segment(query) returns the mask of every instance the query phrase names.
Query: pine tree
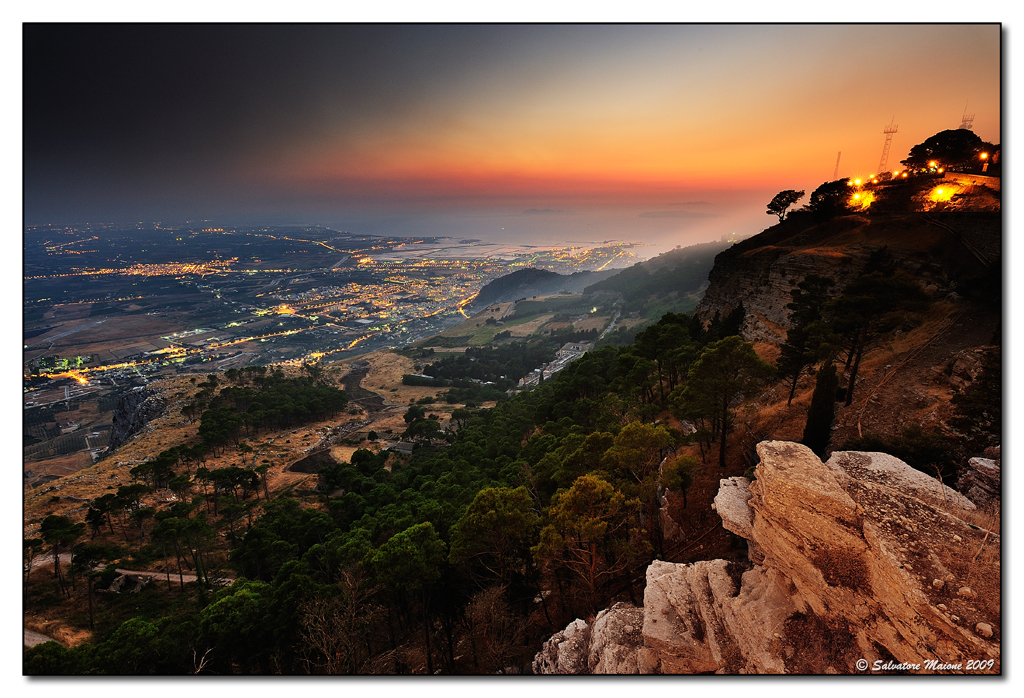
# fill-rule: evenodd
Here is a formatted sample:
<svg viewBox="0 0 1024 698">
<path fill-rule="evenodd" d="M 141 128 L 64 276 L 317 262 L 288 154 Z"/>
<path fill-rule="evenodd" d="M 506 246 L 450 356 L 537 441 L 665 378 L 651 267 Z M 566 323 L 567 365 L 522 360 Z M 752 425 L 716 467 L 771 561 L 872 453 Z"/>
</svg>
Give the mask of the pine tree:
<svg viewBox="0 0 1024 698">
<path fill-rule="evenodd" d="M 835 366 L 830 360 L 819 373 L 808 412 L 808 417 L 803 436 L 801 442 L 809 448 L 820 458 L 824 459 L 825 453 L 831 439 L 832 426 L 835 418 L 835 398 L 838 387 L 838 378 Z"/>
<path fill-rule="evenodd" d="M 792 401 L 798 381 L 806 368 L 813 365 L 821 358 L 821 351 L 827 340 L 825 328 L 822 322 L 822 311 L 829 297 L 829 289 L 835 284 L 832 279 L 814 274 L 809 274 L 798 284 L 798 288 L 790 292 L 794 301 L 786 305 L 790 312 L 791 329 L 788 331 L 786 343 L 782 345 L 777 365 L 780 375 L 791 379 L 790 389 L 787 405 Z"/>
</svg>

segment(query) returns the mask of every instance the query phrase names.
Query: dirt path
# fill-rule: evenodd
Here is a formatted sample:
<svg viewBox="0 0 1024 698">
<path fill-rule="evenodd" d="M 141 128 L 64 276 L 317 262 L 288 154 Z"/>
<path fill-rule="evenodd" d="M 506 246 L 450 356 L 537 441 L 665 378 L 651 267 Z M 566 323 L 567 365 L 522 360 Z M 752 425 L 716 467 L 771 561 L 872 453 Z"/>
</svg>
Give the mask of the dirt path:
<svg viewBox="0 0 1024 698">
<path fill-rule="evenodd" d="M 55 641 L 54 638 L 48 636 L 28 629 L 24 629 L 24 647 L 27 648 L 47 642 L 51 641 Z"/>
<path fill-rule="evenodd" d="M 162 571 L 144 571 L 115 568 L 118 573 L 149 577 L 166 580 L 167 573 Z M 32 560 L 31 565 L 32 569 L 36 569 L 48 565 L 52 567 L 53 562 L 52 554 L 38 556 Z M 59 558 L 62 565 L 70 564 L 71 559 L 71 555 L 67 553 L 61 553 Z M 197 581 L 197 577 L 193 574 L 184 573 L 181 578 L 186 582 L 193 582 Z M 176 571 L 171 571 L 170 575 L 172 582 L 177 583 L 180 577 Z M 228 585 L 233 583 L 234 579 L 227 578 L 225 580 Z M 96 571 L 103 568 L 97 567 Z"/>
<path fill-rule="evenodd" d="M 385 401 L 383 397 L 361 387 L 361 382 L 366 376 L 370 368 L 369 362 L 365 361 L 352 362 L 350 371 L 343 378 L 343 385 L 350 402 L 358 405 L 366 411 L 368 417 L 372 417 L 376 413 L 382 411 L 386 408 Z"/>
</svg>

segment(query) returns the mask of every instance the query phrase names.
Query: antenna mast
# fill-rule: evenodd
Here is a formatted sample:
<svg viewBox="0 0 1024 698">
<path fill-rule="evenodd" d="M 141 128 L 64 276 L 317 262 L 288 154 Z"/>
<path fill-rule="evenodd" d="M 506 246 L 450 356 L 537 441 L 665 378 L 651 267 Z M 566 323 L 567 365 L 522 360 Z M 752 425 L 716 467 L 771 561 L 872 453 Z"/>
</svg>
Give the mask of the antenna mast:
<svg viewBox="0 0 1024 698">
<path fill-rule="evenodd" d="M 880 174 L 886 170 L 888 157 L 892 138 L 892 135 L 897 132 L 898 126 L 893 124 L 894 116 L 890 124 L 890 125 L 884 128 L 883 133 L 886 137 L 879 165 L 876 171 Z"/>
<path fill-rule="evenodd" d="M 833 181 L 834 181 L 839 178 L 838 177 L 838 169 L 841 156 L 841 151 L 839 151 L 837 155 L 837 159 L 834 173 L 833 177 Z"/>
<path fill-rule="evenodd" d="M 967 106 L 965 103 L 965 108 L 961 124 L 958 130 L 972 130 L 972 126 L 975 115 L 973 114 L 967 115 Z"/>
</svg>

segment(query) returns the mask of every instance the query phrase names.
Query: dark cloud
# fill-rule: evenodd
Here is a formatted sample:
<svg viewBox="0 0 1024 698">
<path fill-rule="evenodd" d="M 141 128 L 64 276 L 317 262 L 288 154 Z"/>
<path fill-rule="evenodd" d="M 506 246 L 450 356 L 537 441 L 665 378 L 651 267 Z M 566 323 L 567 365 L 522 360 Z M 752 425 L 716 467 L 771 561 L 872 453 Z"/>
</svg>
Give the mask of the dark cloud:
<svg viewBox="0 0 1024 698">
<path fill-rule="evenodd" d="M 640 213 L 638 217 L 645 218 L 679 218 L 698 219 L 719 217 L 719 214 L 712 213 L 681 210 L 662 210 L 660 211 L 653 211 Z"/>
</svg>

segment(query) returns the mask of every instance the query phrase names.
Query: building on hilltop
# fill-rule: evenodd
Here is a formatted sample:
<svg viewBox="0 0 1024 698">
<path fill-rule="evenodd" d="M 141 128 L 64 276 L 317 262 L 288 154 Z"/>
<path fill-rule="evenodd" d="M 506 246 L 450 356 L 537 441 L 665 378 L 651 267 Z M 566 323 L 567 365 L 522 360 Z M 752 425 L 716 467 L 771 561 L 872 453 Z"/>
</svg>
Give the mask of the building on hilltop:
<svg viewBox="0 0 1024 698">
<path fill-rule="evenodd" d="M 582 343 L 568 342 L 558 351 L 558 356 L 566 356 L 570 354 L 583 354 L 593 349 L 593 343 Z"/>
</svg>

